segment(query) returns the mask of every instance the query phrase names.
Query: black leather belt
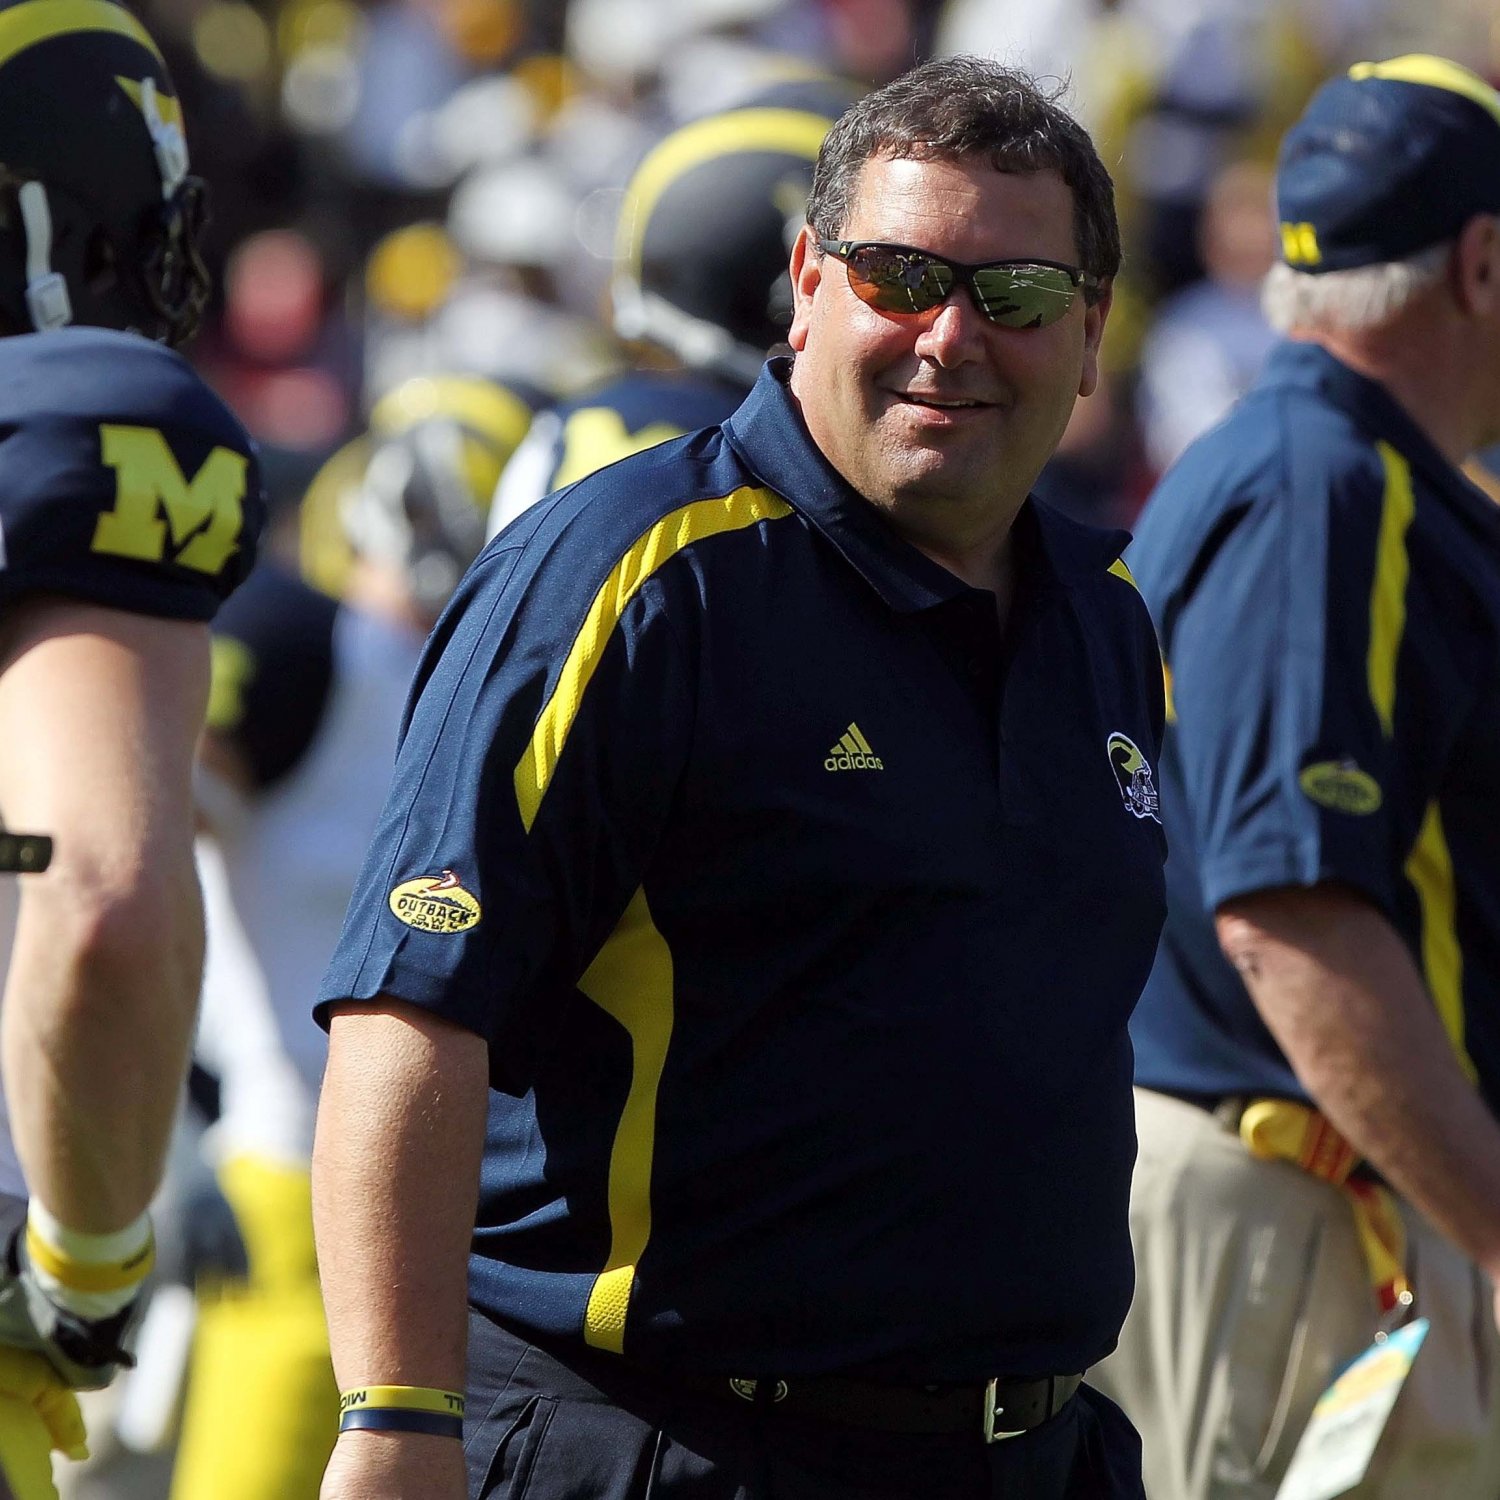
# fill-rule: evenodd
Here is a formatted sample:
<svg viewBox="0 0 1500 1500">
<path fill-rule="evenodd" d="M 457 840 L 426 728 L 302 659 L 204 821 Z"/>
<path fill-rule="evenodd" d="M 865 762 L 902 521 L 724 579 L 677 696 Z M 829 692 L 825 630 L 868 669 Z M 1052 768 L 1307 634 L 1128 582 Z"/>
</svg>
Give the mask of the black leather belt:
<svg viewBox="0 0 1500 1500">
<path fill-rule="evenodd" d="M 790 1415 L 808 1416 L 852 1426 L 901 1433 L 942 1433 L 971 1431 L 988 1443 L 1020 1435 L 1051 1419 L 1073 1397 L 1083 1380 L 1082 1374 L 1028 1379 L 998 1379 L 966 1385 L 891 1385 L 836 1376 L 781 1379 L 692 1376 L 688 1382 L 692 1388 Z"/>
</svg>

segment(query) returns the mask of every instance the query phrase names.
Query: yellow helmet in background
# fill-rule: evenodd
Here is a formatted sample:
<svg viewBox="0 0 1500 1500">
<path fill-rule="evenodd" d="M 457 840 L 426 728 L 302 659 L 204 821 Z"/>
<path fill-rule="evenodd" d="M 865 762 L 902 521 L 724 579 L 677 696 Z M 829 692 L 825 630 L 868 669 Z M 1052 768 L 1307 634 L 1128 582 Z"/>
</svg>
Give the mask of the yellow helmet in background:
<svg viewBox="0 0 1500 1500">
<path fill-rule="evenodd" d="M 415 601 L 430 613 L 439 610 L 483 542 L 487 510 L 502 471 L 528 429 L 535 405 L 530 394 L 483 378 L 456 374 L 435 374 L 409 378 L 380 398 L 371 414 L 368 432 L 337 451 L 315 477 L 302 502 L 300 534 L 302 571 L 310 583 L 335 595 L 342 592 L 356 554 L 391 564 L 405 571 Z"/>
</svg>

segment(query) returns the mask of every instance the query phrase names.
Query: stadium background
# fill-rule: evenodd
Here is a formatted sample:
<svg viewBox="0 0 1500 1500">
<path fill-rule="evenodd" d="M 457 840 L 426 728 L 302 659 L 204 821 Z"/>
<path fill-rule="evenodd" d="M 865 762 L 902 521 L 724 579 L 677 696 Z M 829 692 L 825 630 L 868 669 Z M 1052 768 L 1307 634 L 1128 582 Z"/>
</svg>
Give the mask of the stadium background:
<svg viewBox="0 0 1500 1500">
<path fill-rule="evenodd" d="M 677 124 L 739 102 L 778 80 L 830 74 L 864 85 L 886 81 L 923 57 L 961 50 L 995 55 L 1068 86 L 1067 100 L 1093 131 L 1117 184 L 1126 251 L 1099 394 L 1081 404 L 1039 491 L 1083 520 L 1129 526 L 1162 469 L 1248 385 L 1272 338 L 1258 313 L 1257 287 L 1276 250 L 1269 191 L 1277 138 L 1324 76 L 1356 59 L 1415 50 L 1443 53 L 1500 82 L 1500 12 L 1485 0 L 152 0 L 132 5 L 161 44 L 182 97 L 195 169 L 210 182 L 212 214 L 206 245 L 217 291 L 190 358 L 262 443 L 273 504 L 273 549 L 297 565 L 302 501 L 319 473 L 364 432 L 378 400 L 411 375 L 466 371 L 565 398 L 641 358 L 611 334 L 607 302 L 616 219 L 626 180 L 648 146 Z M 68 1489 L 81 1500 L 116 1500 L 163 1491 L 127 1462 Z M 299 559 L 314 582 L 331 583 L 338 568 L 314 550 Z"/>
</svg>

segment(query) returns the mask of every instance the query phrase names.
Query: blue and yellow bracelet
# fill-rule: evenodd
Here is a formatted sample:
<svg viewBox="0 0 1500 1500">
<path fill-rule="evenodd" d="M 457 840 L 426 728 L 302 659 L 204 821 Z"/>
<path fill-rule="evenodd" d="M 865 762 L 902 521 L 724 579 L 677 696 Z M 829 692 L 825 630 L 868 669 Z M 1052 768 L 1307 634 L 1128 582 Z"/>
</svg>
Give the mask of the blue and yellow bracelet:
<svg viewBox="0 0 1500 1500">
<path fill-rule="evenodd" d="M 371 1385 L 341 1391 L 339 1432 L 362 1430 L 396 1432 L 413 1432 L 461 1439 L 466 1398 L 460 1393 L 433 1388 L 399 1385 Z"/>
</svg>

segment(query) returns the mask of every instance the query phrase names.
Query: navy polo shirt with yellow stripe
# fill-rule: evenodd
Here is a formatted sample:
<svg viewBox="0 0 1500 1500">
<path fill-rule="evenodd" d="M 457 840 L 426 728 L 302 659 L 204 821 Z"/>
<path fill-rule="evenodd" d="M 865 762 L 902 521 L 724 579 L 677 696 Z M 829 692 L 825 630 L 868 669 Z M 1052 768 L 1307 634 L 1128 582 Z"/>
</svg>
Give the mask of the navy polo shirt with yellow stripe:
<svg viewBox="0 0 1500 1500">
<path fill-rule="evenodd" d="M 1133 1146 L 1127 1018 L 1150 965 L 1164 905 L 1154 774 L 1163 708 L 1159 657 L 1145 608 L 1117 557 L 1122 541 L 1027 503 L 1015 525 L 1019 589 L 1003 635 L 992 595 L 972 589 L 899 539 L 818 453 L 774 362 L 729 422 L 617 463 L 532 509 L 483 552 L 433 636 L 418 676 L 392 790 L 322 994 L 323 1002 L 395 995 L 487 1038 L 493 1088 L 471 1272 L 472 1301 L 515 1330 L 617 1351 L 642 1364 L 726 1373 L 863 1369 L 932 1380 L 1081 1370 L 1111 1349 L 1133 1288 L 1126 1210 Z"/>
<path fill-rule="evenodd" d="M 1279 345 L 1252 393 L 1169 472 L 1148 505 L 1129 559 L 1157 624 L 1170 677 L 1170 710 L 1160 792 L 1169 841 L 1168 918 L 1160 953 L 1134 1024 L 1138 1081 L 1147 1087 L 1206 1095 L 1255 1093 L 1307 1097 L 1216 942 L 1212 914 L 1224 901 L 1259 890 L 1338 882 L 1361 893 L 1388 918 L 1409 949 L 1465 1070 L 1500 1109 L 1500 510 L 1450 465 L 1386 392 L 1311 343 Z"/>
</svg>

